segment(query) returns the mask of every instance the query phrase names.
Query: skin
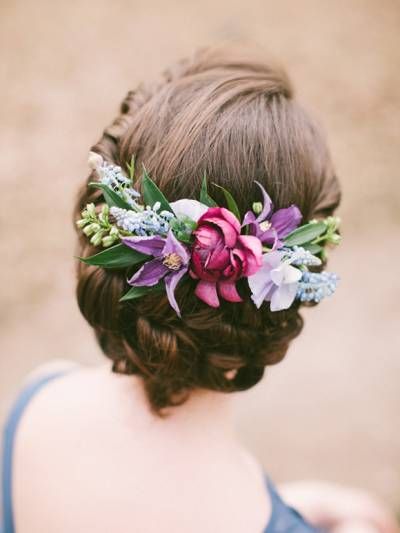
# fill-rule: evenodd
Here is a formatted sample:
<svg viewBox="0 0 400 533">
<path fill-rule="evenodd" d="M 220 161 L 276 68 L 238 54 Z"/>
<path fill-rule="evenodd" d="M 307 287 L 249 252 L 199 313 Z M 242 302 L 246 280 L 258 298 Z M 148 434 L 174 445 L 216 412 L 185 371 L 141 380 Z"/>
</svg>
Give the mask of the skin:
<svg viewBox="0 0 400 533">
<path fill-rule="evenodd" d="M 161 420 L 150 412 L 140 377 L 111 374 L 109 363 L 96 368 L 76 368 L 72 372 L 42 389 L 27 408 L 18 431 L 15 450 L 13 498 L 17 533 L 62 533 L 95 531 L 99 533 L 126 533 L 129 523 L 132 530 L 143 533 L 168 532 L 202 532 L 259 533 L 267 526 L 271 511 L 271 504 L 266 490 L 262 467 L 252 455 L 241 446 L 235 434 L 234 421 L 234 406 L 239 396 L 201 390 L 195 391 L 184 405 L 172 409 L 170 417 Z M 397 530 L 383 507 L 362 493 L 350 494 L 340 487 L 306 483 L 282 487 L 284 498 L 315 523 L 329 523 L 330 530 L 336 533 L 381 532 L 393 533 Z M 67 369 L 70 365 L 60 362 L 40 369 L 35 375 L 59 369 Z"/>
</svg>

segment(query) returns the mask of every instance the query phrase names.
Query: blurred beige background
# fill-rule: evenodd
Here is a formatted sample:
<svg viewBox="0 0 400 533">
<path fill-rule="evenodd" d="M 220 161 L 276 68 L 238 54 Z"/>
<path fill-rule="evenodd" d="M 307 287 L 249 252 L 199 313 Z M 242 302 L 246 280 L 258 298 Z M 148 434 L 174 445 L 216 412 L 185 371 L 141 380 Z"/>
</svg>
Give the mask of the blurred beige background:
<svg viewBox="0 0 400 533">
<path fill-rule="evenodd" d="M 0 67 L 3 81 L 0 85 L 1 208 L 0 213 L 1 259 L 0 420 L 4 415 L 25 373 L 47 360 L 63 357 L 95 365 L 101 358 L 91 333 L 81 317 L 74 300 L 72 205 L 77 186 L 87 174 L 86 160 L 89 147 L 97 140 L 103 127 L 112 120 L 126 91 L 142 79 L 154 76 L 170 62 L 191 53 L 196 47 L 228 40 L 254 42 L 286 66 L 296 86 L 298 96 L 317 116 L 326 130 L 344 192 L 342 210 L 344 242 L 333 254 L 330 267 L 343 278 L 337 296 L 306 313 L 306 329 L 282 364 L 270 370 L 266 380 L 250 392 L 241 394 L 238 420 L 241 436 L 277 481 L 304 477 L 323 478 L 371 488 L 393 505 L 400 507 L 400 423 L 399 222 L 399 179 L 400 3 L 396 0 L 266 0 L 140 1 L 53 2 L 49 0 L 0 0 Z"/>
</svg>

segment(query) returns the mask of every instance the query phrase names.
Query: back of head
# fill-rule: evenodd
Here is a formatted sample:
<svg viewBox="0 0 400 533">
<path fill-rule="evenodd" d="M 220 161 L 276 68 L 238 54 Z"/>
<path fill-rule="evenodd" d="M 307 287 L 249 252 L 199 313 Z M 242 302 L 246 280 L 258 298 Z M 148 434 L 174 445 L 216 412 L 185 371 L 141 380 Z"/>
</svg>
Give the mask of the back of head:
<svg viewBox="0 0 400 533">
<path fill-rule="evenodd" d="M 121 106 L 121 113 L 92 149 L 107 161 L 124 167 L 134 154 L 137 168 L 143 164 L 168 199 L 197 198 L 204 173 L 216 184 L 227 188 L 235 198 L 241 211 L 248 209 L 255 194 L 254 179 L 263 184 L 277 209 L 295 203 L 300 208 L 304 222 L 316 217 L 330 215 L 339 203 L 340 193 L 325 142 L 319 130 L 294 98 L 292 88 L 285 73 L 269 64 L 238 51 L 203 50 L 167 71 L 159 82 L 130 91 Z M 257 309 L 247 296 L 241 304 L 222 301 L 219 309 L 208 307 L 194 295 L 193 280 L 187 279 L 178 286 L 176 294 L 183 315 L 180 319 L 170 306 L 164 294 L 149 294 L 137 300 L 119 302 L 127 287 L 126 271 L 111 271 L 81 263 L 78 267 L 77 297 L 81 311 L 93 328 L 104 353 L 114 361 L 113 368 L 116 372 L 139 374 L 143 378 L 151 408 L 160 415 L 165 407 L 182 403 L 195 387 L 230 392 L 247 389 L 262 379 L 265 366 L 277 363 L 284 357 L 290 342 L 301 331 L 302 325 L 298 301 L 285 311 L 271 312 L 266 304 Z M 86 184 L 81 189 L 76 207 L 76 214 L 89 202 L 102 203 L 100 191 L 87 188 Z M 98 251 L 81 235 L 79 255 L 88 256 Z M 221 191 L 210 184 L 213 197 L 222 204 Z"/>
</svg>

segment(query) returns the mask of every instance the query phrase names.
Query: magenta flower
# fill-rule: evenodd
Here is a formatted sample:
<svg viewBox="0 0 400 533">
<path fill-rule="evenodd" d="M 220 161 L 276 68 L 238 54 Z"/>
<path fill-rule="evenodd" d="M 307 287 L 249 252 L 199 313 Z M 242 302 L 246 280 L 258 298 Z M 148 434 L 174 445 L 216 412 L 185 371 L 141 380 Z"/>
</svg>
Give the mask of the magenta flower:
<svg viewBox="0 0 400 533">
<path fill-rule="evenodd" d="M 228 209 L 217 207 L 211 207 L 199 218 L 197 228 L 193 233 L 195 239 L 192 250 L 191 262 L 189 274 L 198 281 L 195 291 L 196 296 L 212 307 L 216 307 L 220 305 L 218 294 L 224 299 L 231 302 L 238 302 L 242 301 L 235 284 L 239 278 L 249 276 L 257 272 L 262 263 L 262 247 L 261 242 L 256 236 L 240 235 L 241 228 L 239 220 Z"/>
<path fill-rule="evenodd" d="M 131 236 L 120 239 L 125 245 L 147 255 L 154 256 L 151 260 L 146 262 L 127 282 L 133 286 L 155 286 L 159 281 L 164 280 L 168 299 L 170 304 L 180 317 L 180 311 L 175 298 L 174 292 L 178 283 L 187 271 L 190 257 L 187 247 L 177 240 L 171 229 L 166 238 L 159 235 L 149 236 Z"/>
<path fill-rule="evenodd" d="M 301 212 L 295 204 L 287 208 L 280 209 L 273 213 L 273 205 L 271 199 L 263 187 L 259 182 L 255 181 L 261 190 L 263 198 L 263 209 L 257 217 L 252 211 L 248 211 L 245 215 L 243 221 L 243 226 L 249 225 L 251 234 L 259 238 L 263 244 L 270 246 L 274 249 L 279 248 L 283 245 L 282 239 L 298 227 L 302 218 Z"/>
</svg>

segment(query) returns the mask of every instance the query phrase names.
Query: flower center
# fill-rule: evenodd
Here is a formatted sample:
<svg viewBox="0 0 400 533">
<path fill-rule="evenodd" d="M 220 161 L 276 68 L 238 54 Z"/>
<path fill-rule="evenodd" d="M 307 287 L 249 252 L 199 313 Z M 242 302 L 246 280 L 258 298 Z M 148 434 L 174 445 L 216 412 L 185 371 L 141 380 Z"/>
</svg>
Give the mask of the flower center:
<svg viewBox="0 0 400 533">
<path fill-rule="evenodd" d="M 262 231 L 267 231 L 271 226 L 271 224 L 267 219 L 259 224 L 259 226 Z"/>
<path fill-rule="evenodd" d="M 163 260 L 163 264 L 172 270 L 177 270 L 181 267 L 182 263 L 182 259 L 177 253 L 173 252 L 164 256 Z"/>
</svg>

